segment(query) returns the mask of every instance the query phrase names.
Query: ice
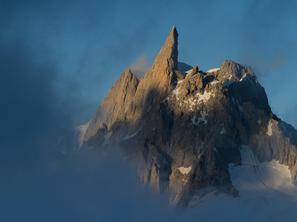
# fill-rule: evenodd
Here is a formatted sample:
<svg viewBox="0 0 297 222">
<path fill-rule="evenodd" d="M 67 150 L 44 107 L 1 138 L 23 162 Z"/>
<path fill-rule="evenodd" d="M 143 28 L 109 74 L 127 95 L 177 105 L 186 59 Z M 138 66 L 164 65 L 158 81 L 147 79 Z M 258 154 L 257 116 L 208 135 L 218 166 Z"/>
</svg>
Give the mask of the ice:
<svg viewBox="0 0 297 222">
<path fill-rule="evenodd" d="M 181 167 L 177 168 L 180 172 L 181 173 L 184 175 L 185 175 L 189 174 L 192 169 L 192 166 L 188 166 L 190 167 Z"/>
</svg>

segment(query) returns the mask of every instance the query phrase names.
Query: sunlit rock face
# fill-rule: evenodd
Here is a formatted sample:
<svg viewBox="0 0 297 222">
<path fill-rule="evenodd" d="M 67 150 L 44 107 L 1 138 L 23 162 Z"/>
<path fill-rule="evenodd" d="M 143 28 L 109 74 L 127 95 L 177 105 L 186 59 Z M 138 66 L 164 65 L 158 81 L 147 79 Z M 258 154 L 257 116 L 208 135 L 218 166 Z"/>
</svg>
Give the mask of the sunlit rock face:
<svg viewBox="0 0 297 222">
<path fill-rule="evenodd" d="M 120 146 L 128 157 L 137 162 L 139 177 L 143 183 L 150 184 L 155 191 L 162 192 L 167 191 L 170 195 L 170 202 L 175 205 L 187 206 L 195 196 L 203 194 L 202 190 L 215 190 L 235 196 L 241 195 L 233 184 L 230 174 L 230 165 L 242 165 L 242 147 L 247 146 L 260 162 L 266 161 L 277 161 L 287 167 L 292 176 L 292 182 L 296 182 L 297 162 L 297 133 L 295 129 L 278 118 L 271 111 L 264 88 L 258 82 L 256 76 L 250 68 L 228 60 L 223 63 L 220 68 L 214 68 L 205 72 L 196 67 L 190 67 L 183 63 L 178 63 L 178 34 L 174 26 L 149 71 L 140 80 L 129 68 L 122 74 L 98 109 L 94 118 L 82 127 L 79 135 L 81 149 L 88 147 L 101 149 L 113 145 Z"/>
</svg>

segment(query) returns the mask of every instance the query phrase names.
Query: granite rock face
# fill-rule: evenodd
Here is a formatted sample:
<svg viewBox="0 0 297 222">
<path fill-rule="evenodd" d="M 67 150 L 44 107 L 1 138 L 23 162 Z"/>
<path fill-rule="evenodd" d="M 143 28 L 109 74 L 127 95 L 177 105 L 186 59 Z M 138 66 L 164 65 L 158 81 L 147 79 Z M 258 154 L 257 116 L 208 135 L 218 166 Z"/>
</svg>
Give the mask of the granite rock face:
<svg viewBox="0 0 297 222">
<path fill-rule="evenodd" d="M 155 191 L 161 192 L 166 191 L 170 193 L 170 202 L 175 205 L 186 206 L 195 195 L 201 195 L 201 190 L 210 189 L 228 193 L 234 196 L 238 195 L 237 190 L 233 187 L 229 172 L 229 164 L 241 164 L 240 148 L 244 145 L 249 146 L 260 161 L 278 160 L 289 167 L 291 171 L 293 182 L 297 183 L 297 131 L 291 126 L 285 123 L 274 115 L 271 111 L 265 91 L 250 68 L 228 60 L 223 63 L 221 67 L 204 72 L 197 67 L 193 67 L 186 71 L 181 69 L 178 60 L 178 34 L 174 26 L 150 69 L 142 79 L 137 78 L 129 69 L 122 74 L 98 109 L 93 119 L 86 125 L 80 135 L 81 141 L 81 147 L 90 146 L 96 148 L 115 145 L 121 146 L 126 155 L 137 162 L 139 177 L 143 183 L 150 184 Z M 189 67 L 183 63 L 183 67 Z"/>
</svg>

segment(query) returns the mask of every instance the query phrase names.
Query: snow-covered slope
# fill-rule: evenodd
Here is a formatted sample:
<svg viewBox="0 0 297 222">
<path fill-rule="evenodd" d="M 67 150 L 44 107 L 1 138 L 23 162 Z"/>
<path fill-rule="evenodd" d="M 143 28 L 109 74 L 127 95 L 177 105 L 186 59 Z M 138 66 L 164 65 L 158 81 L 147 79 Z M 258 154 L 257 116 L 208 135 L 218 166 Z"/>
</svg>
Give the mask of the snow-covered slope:
<svg viewBox="0 0 297 222">
<path fill-rule="evenodd" d="M 213 191 L 208 193 L 204 197 L 199 196 L 190 204 L 191 208 L 192 216 L 196 216 L 205 221 L 218 221 L 222 222 L 239 221 L 245 222 L 254 221 L 264 222 L 263 221 L 275 222 L 279 221 L 286 222 L 296 221 L 297 214 L 296 210 L 297 204 L 297 188 L 292 183 L 290 170 L 285 166 L 274 160 L 260 163 L 252 151 L 248 146 L 242 146 L 241 151 L 241 155 L 242 161 L 240 165 L 230 165 L 229 169 L 231 177 L 232 183 L 239 192 L 238 198 L 233 198 L 227 195 Z"/>
<path fill-rule="evenodd" d="M 239 191 L 241 195 L 246 195 L 250 191 L 254 191 L 277 192 L 295 196 L 297 201 L 297 191 L 296 186 L 293 185 L 290 171 L 288 166 L 279 163 L 279 161 L 273 160 L 266 162 L 260 162 L 254 154 L 252 150 L 247 146 L 242 146 L 241 151 L 241 164 L 236 166 L 237 165 L 230 164 L 230 169 L 231 179 L 233 184 Z"/>
</svg>

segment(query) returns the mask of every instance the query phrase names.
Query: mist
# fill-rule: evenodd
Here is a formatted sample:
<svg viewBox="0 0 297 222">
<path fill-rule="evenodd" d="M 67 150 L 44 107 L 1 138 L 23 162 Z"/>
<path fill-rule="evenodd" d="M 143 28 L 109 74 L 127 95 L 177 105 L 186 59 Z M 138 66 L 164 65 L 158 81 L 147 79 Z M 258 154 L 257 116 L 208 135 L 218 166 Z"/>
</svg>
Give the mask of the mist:
<svg viewBox="0 0 297 222">
<path fill-rule="evenodd" d="M 178 210 L 168 206 L 166 194 L 158 195 L 138 182 L 134 164 L 126 160 L 120 153 L 113 151 L 104 154 L 99 150 L 77 153 L 73 151 L 72 143 L 64 143 L 65 138 L 69 138 L 76 127 L 92 118 L 97 107 L 120 74 L 129 66 L 141 76 L 147 70 L 173 24 L 177 25 L 180 38 L 179 53 L 181 61 L 194 65 L 199 64 L 205 69 L 220 65 L 224 59 L 230 59 L 250 65 L 258 72 L 260 81 L 266 88 L 273 111 L 296 127 L 296 106 L 297 102 L 295 88 L 296 77 L 295 62 L 297 56 L 296 41 L 296 1 L 260 1 L 244 1 L 240 4 L 236 1 L 188 1 L 182 4 L 174 1 L 143 2 L 137 1 L 122 2 L 118 1 L 36 1 L 0 0 L 0 97 L 1 101 L 0 114 L 0 174 L 2 178 L 0 188 L 0 221 L 181 221 L 196 221 L 202 218 L 218 219 L 212 212 L 220 212 L 221 220 L 242 219 L 241 215 L 230 210 L 230 206 L 241 211 L 249 219 L 257 219 L 248 217 L 254 209 L 250 206 L 241 208 L 237 201 L 226 197 L 221 203 L 201 204 L 198 208 Z M 285 208 L 281 207 L 273 213 L 275 218 Z M 258 219 L 267 219 L 263 213 Z"/>
</svg>

